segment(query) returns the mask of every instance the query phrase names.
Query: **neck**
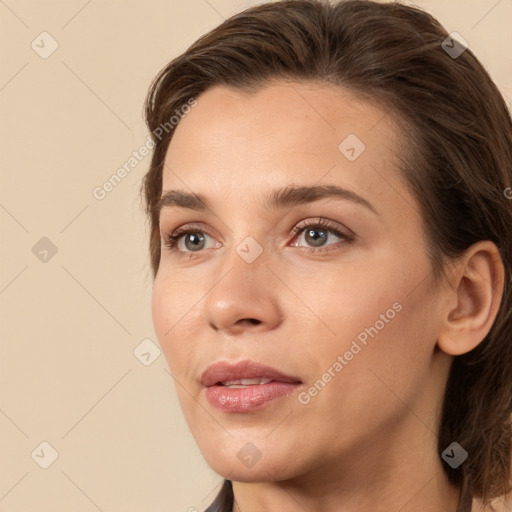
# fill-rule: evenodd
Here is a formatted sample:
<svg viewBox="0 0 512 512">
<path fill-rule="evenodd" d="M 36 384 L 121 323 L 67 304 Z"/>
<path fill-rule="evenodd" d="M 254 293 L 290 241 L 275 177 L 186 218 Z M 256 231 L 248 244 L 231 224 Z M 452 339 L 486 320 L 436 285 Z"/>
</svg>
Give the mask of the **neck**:
<svg viewBox="0 0 512 512">
<path fill-rule="evenodd" d="M 437 474 L 423 482 L 417 481 L 415 486 L 404 492 L 399 496 L 381 487 L 372 489 L 366 487 L 364 494 L 361 489 L 344 492 L 338 488 L 332 488 L 321 496 L 317 490 L 296 485 L 291 482 L 272 482 L 253 484 L 247 483 L 233 482 L 234 505 L 233 512 L 269 512 L 277 510 L 284 512 L 295 512 L 299 510 L 314 510 L 318 512 L 348 512 L 356 510 L 360 512 L 388 512 L 393 509 L 402 512 L 416 512 L 420 510 L 424 512 L 467 512 L 459 509 L 460 491 L 450 485 L 441 474 Z"/>
<path fill-rule="evenodd" d="M 299 510 L 314 510 L 318 512 L 388 512 L 393 509 L 402 512 L 459 512 L 460 491 L 449 483 L 437 452 L 437 438 L 426 426 L 416 427 L 416 436 L 408 437 L 401 434 L 410 430 L 411 425 L 405 425 L 404 430 L 390 429 L 393 434 L 355 449 L 349 454 L 339 455 L 331 460 L 325 456 L 310 473 L 283 480 L 272 478 L 272 471 L 270 467 L 268 481 L 255 483 L 233 482 L 234 505 L 233 512 L 269 512 L 277 510 L 284 512 L 295 512 Z M 419 423 L 418 418 L 410 414 L 408 421 Z"/>
</svg>

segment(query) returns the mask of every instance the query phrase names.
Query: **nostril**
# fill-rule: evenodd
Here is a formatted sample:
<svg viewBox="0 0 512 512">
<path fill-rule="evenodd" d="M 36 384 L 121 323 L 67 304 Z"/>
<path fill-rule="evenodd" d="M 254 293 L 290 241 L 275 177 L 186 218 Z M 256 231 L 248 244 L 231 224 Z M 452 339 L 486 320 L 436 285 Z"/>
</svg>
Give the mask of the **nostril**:
<svg viewBox="0 0 512 512">
<path fill-rule="evenodd" d="M 251 318 L 247 320 L 249 321 L 249 322 L 253 324 L 257 325 L 261 323 L 261 321 L 256 319 Z"/>
</svg>

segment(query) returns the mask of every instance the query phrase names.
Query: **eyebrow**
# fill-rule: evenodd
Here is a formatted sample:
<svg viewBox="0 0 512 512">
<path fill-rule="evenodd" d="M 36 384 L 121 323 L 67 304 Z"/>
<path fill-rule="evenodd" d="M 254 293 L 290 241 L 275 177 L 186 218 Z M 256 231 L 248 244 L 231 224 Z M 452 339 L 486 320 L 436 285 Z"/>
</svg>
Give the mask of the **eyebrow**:
<svg viewBox="0 0 512 512">
<path fill-rule="evenodd" d="M 268 209 L 275 210 L 282 209 L 297 205 L 310 203 L 321 199 L 330 198 L 337 198 L 350 201 L 354 203 L 365 207 L 378 216 L 378 212 L 370 202 L 353 191 L 335 185 L 310 186 L 290 186 L 274 190 L 266 196 L 264 204 Z M 155 212 L 159 215 L 163 208 L 177 207 L 189 209 L 197 211 L 203 211 L 211 209 L 207 198 L 201 194 L 190 193 L 179 190 L 168 190 L 162 196 L 155 206 Z"/>
</svg>

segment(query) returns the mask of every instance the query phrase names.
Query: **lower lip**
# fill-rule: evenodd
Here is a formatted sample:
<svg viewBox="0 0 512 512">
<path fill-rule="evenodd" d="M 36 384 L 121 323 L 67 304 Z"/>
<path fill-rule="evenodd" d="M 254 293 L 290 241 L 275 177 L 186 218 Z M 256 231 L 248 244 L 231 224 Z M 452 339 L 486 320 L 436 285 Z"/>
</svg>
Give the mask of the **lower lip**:
<svg viewBox="0 0 512 512">
<path fill-rule="evenodd" d="M 273 400 L 292 393 L 301 385 L 298 383 L 287 383 L 274 381 L 269 383 L 249 386 L 242 388 L 231 388 L 221 385 L 215 385 L 205 388 L 206 396 L 210 404 L 224 412 L 249 412 L 260 409 Z"/>
</svg>

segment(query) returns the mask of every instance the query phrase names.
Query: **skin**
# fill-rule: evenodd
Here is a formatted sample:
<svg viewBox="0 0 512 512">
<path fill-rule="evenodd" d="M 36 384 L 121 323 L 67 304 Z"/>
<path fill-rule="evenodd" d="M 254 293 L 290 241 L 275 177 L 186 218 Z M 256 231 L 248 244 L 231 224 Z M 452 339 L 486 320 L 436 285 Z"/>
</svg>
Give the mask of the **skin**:
<svg viewBox="0 0 512 512">
<path fill-rule="evenodd" d="M 503 266 L 493 243 L 480 241 L 449 267 L 448 277 L 435 287 L 419 206 L 398 173 L 398 134 L 385 109 L 359 100 L 343 88 L 325 84 L 276 82 L 251 95 L 221 86 L 212 87 L 198 97 L 198 105 L 180 121 L 167 152 L 162 191 L 174 189 L 203 194 L 211 201 L 211 210 L 199 212 L 173 206 L 162 210 L 160 225 L 162 238 L 189 222 L 205 236 L 205 244 L 198 252 L 185 234 L 175 253 L 164 247 L 154 284 L 152 305 L 155 330 L 172 372 L 185 418 L 204 457 L 215 472 L 234 481 L 235 511 L 399 512 L 456 512 L 460 491 L 448 484 L 437 450 L 438 411 L 453 356 L 466 352 L 482 341 L 494 322 L 502 291 Z M 258 361 L 303 380 L 300 390 L 251 413 L 225 413 L 209 405 L 200 381 L 201 373 L 214 361 Z M 354 191 L 371 203 L 377 212 L 345 199 L 329 198 L 272 212 L 263 206 L 262 199 L 272 189 L 293 185 L 335 184 Z M 297 400 L 349 349 L 358 334 L 375 324 L 396 302 L 403 306 L 349 363 L 306 405 Z M 303 220 L 317 221 L 320 215 L 357 238 L 349 243 L 330 233 L 320 248 L 303 232 L 293 236 L 291 229 Z M 352 162 L 337 147 L 350 134 L 356 134 L 367 148 Z M 249 264 L 235 250 L 248 235 L 256 239 L 264 252 Z M 236 455 L 248 441 L 261 451 L 261 460 L 247 468 Z"/>
</svg>

